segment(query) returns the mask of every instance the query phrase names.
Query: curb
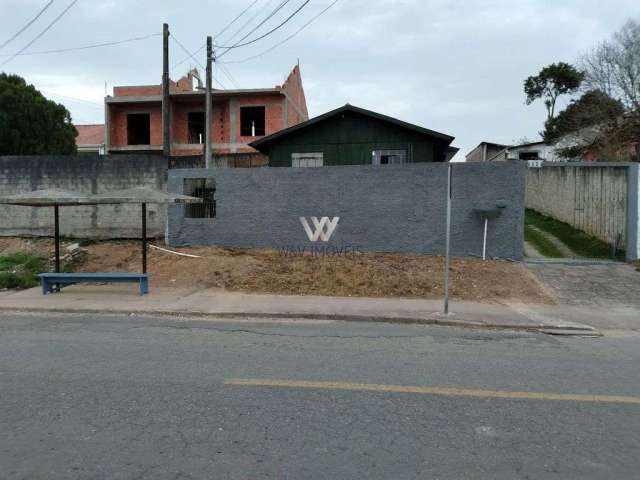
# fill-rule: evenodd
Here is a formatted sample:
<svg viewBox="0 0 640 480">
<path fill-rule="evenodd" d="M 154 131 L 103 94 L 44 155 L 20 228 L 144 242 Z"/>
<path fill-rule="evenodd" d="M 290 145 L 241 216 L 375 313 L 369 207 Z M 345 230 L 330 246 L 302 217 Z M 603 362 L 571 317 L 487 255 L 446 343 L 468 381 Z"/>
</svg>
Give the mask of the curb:
<svg viewBox="0 0 640 480">
<path fill-rule="evenodd" d="M 132 315 L 148 316 L 209 318 L 213 317 L 275 319 L 295 319 L 364 322 L 399 324 L 430 325 L 479 329 L 529 331 L 557 335 L 596 336 L 603 336 L 599 331 L 589 325 L 543 324 L 520 324 L 498 323 L 423 317 L 383 316 L 346 315 L 338 314 L 288 313 L 219 312 L 212 313 L 206 312 L 178 312 L 162 310 L 126 310 L 112 311 L 96 309 L 61 309 L 52 308 L 48 309 L 0 307 L 0 311 L 31 313 L 50 313 Z M 444 316 L 436 312 L 433 316 Z"/>
</svg>

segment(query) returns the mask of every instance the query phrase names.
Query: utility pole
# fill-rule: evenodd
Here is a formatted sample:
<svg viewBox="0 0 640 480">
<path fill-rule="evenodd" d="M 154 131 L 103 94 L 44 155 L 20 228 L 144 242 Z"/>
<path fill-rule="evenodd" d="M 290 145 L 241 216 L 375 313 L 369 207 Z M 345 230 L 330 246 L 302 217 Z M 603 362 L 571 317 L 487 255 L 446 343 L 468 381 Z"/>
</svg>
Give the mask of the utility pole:
<svg viewBox="0 0 640 480">
<path fill-rule="evenodd" d="M 163 155 L 168 158 L 170 154 L 170 94 L 169 71 L 169 25 L 166 23 L 163 24 L 163 63 L 162 86 L 162 120 L 163 130 Z"/>
<path fill-rule="evenodd" d="M 452 191 L 453 186 L 452 183 L 453 177 L 452 164 L 450 161 L 447 166 L 447 190 L 446 213 L 446 230 L 445 234 L 446 238 L 445 255 L 444 280 L 444 306 L 443 308 L 445 316 L 449 314 L 449 281 L 450 259 L 451 226 Z"/>
<path fill-rule="evenodd" d="M 206 168 L 211 168 L 212 158 L 212 63 L 213 59 L 212 42 L 212 37 L 208 35 L 206 51 L 207 49 L 206 78 L 205 109 L 205 146 L 204 151 Z"/>
</svg>

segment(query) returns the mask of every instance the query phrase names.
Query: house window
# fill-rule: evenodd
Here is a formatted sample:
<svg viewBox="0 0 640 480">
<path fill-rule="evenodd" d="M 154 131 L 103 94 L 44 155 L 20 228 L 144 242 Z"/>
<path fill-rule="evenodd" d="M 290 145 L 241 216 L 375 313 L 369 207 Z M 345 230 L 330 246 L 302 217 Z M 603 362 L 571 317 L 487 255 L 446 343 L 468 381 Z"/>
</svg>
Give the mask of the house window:
<svg viewBox="0 0 640 480">
<path fill-rule="evenodd" d="M 542 159 L 540 156 L 539 151 L 529 151 L 527 152 L 520 152 L 519 155 L 519 159 L 522 160 L 535 160 Z"/>
<path fill-rule="evenodd" d="M 241 136 L 247 137 L 264 136 L 265 134 L 265 106 L 253 106 L 249 107 L 240 107 L 241 127 Z"/>
<path fill-rule="evenodd" d="M 372 153 L 372 165 L 380 165 L 395 164 L 406 163 L 407 155 L 406 150 L 374 150 Z"/>
<path fill-rule="evenodd" d="M 188 112 L 188 143 L 193 144 L 201 144 L 204 142 L 205 122 L 205 112 Z"/>
<path fill-rule="evenodd" d="M 127 141 L 128 145 L 150 145 L 150 115 L 146 113 L 127 114 Z"/>
<path fill-rule="evenodd" d="M 300 168 L 321 167 L 324 165 L 323 160 L 323 152 L 309 152 L 307 153 L 292 153 L 291 157 L 292 163 L 292 167 L 296 168 Z"/>
<path fill-rule="evenodd" d="M 184 180 L 184 194 L 190 196 L 202 199 L 204 203 L 185 204 L 185 218 L 216 218 L 215 182 L 214 178 L 190 178 Z"/>
</svg>

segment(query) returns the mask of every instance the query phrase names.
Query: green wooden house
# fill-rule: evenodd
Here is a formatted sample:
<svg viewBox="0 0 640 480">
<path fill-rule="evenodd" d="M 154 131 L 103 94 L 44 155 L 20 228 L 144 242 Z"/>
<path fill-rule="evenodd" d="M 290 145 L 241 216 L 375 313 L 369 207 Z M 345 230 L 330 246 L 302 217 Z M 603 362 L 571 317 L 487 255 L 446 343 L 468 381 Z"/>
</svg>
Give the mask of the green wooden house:
<svg viewBox="0 0 640 480">
<path fill-rule="evenodd" d="M 454 137 L 411 124 L 394 118 L 347 104 L 341 107 L 309 120 L 252 142 L 251 146 L 269 157 L 269 165 L 273 167 L 316 167 L 338 165 L 372 164 L 377 165 L 414 162 L 448 162 L 459 149 L 450 146 Z"/>
</svg>

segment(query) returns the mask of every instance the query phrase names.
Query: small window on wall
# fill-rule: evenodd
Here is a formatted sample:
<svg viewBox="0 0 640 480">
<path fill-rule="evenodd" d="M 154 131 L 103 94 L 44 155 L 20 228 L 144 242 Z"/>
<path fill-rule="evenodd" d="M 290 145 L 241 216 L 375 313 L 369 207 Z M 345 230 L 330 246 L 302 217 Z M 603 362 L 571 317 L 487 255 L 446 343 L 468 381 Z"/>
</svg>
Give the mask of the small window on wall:
<svg viewBox="0 0 640 480">
<path fill-rule="evenodd" d="M 292 162 L 292 167 L 296 168 L 300 168 L 321 167 L 324 165 L 323 160 L 323 152 L 310 152 L 308 153 L 293 153 L 291 158 Z"/>
<path fill-rule="evenodd" d="M 204 142 L 205 122 L 205 112 L 188 112 L 188 143 L 193 144 L 201 144 Z"/>
<path fill-rule="evenodd" d="M 527 152 L 520 152 L 519 155 L 519 159 L 522 160 L 536 160 L 541 159 L 539 152 L 540 151 L 529 151 Z"/>
<path fill-rule="evenodd" d="M 203 203 L 194 203 L 185 205 L 185 218 L 216 218 L 215 182 L 214 178 L 191 178 L 189 179 L 184 179 L 184 194 L 190 196 L 202 199 Z"/>
<path fill-rule="evenodd" d="M 372 153 L 372 165 L 382 165 L 395 164 L 406 163 L 407 155 L 406 150 L 374 150 Z"/>
<path fill-rule="evenodd" d="M 150 145 L 150 115 L 146 113 L 127 114 L 127 141 L 128 145 Z"/>
<path fill-rule="evenodd" d="M 241 136 L 250 137 L 261 136 L 265 135 L 265 106 L 253 106 L 249 107 L 240 107 L 241 127 Z"/>
</svg>

